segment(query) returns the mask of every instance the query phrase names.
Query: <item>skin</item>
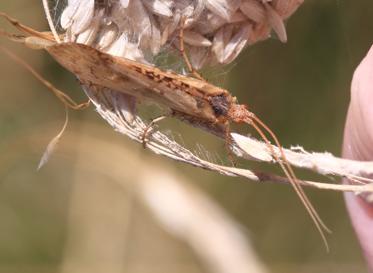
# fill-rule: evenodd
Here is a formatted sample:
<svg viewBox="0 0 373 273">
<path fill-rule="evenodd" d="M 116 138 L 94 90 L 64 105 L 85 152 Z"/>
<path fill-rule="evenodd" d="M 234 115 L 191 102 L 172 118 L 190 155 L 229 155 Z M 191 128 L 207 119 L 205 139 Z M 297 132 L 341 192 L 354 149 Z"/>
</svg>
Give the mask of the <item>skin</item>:
<svg viewBox="0 0 373 273">
<path fill-rule="evenodd" d="M 351 99 L 346 120 L 343 148 L 343 157 L 351 159 L 367 161 L 373 161 L 373 45 L 367 54 L 355 71 L 352 82 L 351 89 Z M 352 223 L 368 265 L 369 272 L 373 272 L 373 206 L 372 195 L 368 201 L 369 196 L 356 196 L 350 193 L 346 193 L 345 198 L 346 204 Z"/>
</svg>

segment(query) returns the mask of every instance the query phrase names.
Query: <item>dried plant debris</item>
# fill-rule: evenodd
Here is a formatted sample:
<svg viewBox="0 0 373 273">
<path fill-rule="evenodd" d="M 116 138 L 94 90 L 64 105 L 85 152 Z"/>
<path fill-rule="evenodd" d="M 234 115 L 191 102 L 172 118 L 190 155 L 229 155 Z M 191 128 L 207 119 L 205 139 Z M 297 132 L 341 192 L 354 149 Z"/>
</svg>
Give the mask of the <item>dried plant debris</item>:
<svg viewBox="0 0 373 273">
<path fill-rule="evenodd" d="M 50 157 L 56 148 L 62 136 L 65 131 L 69 120 L 67 108 L 66 107 L 66 112 L 65 121 L 63 126 L 59 133 L 50 141 L 44 153 L 43 154 L 41 159 L 37 168 L 37 170 L 39 170 L 49 161 Z"/>
<path fill-rule="evenodd" d="M 205 65 L 220 64 L 227 64 L 233 61 L 245 47 L 262 40 L 269 38 L 272 30 L 276 34 L 280 41 L 286 42 L 287 38 L 284 22 L 302 4 L 303 0 L 145 0 L 76 0 L 69 1 L 61 16 L 60 24 L 67 34 L 64 41 L 72 41 L 87 44 L 114 55 L 124 57 L 143 62 L 153 62 L 153 58 L 162 50 L 173 48 L 178 48 L 178 30 L 181 20 L 185 19 L 185 32 L 184 37 L 187 52 L 194 68 L 199 69 Z"/>
</svg>

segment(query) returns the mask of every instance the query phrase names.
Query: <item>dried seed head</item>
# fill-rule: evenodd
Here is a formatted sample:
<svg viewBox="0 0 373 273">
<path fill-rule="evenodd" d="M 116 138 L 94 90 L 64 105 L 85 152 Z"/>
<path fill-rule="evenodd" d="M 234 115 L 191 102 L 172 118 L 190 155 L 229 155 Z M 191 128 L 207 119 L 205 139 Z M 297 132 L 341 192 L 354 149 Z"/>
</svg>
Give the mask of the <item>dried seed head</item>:
<svg viewBox="0 0 373 273">
<path fill-rule="evenodd" d="M 66 30 L 66 40 L 89 44 L 116 55 L 144 62 L 152 62 L 153 58 L 161 51 L 178 48 L 178 35 L 181 19 L 185 18 L 184 40 L 187 52 L 193 65 L 198 69 L 209 64 L 227 64 L 233 61 L 246 46 L 269 37 L 272 29 L 284 43 L 287 38 L 283 21 L 291 15 L 304 0 L 162 0 L 69 0 L 67 5 L 62 14 L 60 22 L 62 28 Z"/>
</svg>

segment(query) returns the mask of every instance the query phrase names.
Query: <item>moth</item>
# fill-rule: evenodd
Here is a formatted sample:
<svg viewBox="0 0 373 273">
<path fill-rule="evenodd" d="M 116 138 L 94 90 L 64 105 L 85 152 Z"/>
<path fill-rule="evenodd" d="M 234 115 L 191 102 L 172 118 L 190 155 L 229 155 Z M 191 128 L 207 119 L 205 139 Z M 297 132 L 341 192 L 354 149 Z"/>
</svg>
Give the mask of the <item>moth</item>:
<svg viewBox="0 0 373 273">
<path fill-rule="evenodd" d="M 217 135 L 222 136 L 229 142 L 230 123 L 247 124 L 254 128 L 268 145 L 274 159 L 278 163 L 305 207 L 327 247 L 324 231 L 329 231 L 322 221 L 315 209 L 304 192 L 292 168 L 288 162 L 280 144 L 276 136 L 267 125 L 263 122 L 243 104 L 239 104 L 234 96 L 228 91 L 212 84 L 198 77 L 178 74 L 174 72 L 161 70 L 154 66 L 144 64 L 121 57 L 116 57 L 100 51 L 87 45 L 75 43 L 57 43 L 50 33 L 38 32 L 23 25 L 4 14 L 0 14 L 22 31 L 27 34 L 26 36 L 10 34 L 2 31 L 0 33 L 15 41 L 20 42 L 32 47 L 46 50 L 51 56 L 65 68 L 76 76 L 82 85 L 105 88 L 124 93 L 142 100 L 149 100 L 170 109 L 172 116 L 198 127 L 202 127 Z M 276 144 L 280 153 L 275 152 L 271 145 L 267 134 Z"/>
</svg>

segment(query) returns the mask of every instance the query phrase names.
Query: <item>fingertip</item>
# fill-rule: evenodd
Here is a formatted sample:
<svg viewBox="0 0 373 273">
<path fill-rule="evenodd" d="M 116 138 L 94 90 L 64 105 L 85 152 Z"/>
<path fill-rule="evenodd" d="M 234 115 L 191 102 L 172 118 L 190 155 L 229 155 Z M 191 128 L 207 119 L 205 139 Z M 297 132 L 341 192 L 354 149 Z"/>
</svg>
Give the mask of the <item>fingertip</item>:
<svg viewBox="0 0 373 273">
<path fill-rule="evenodd" d="M 342 150 L 343 157 L 356 160 L 369 161 L 373 161 L 373 45 L 363 60 L 355 70 L 351 86 L 351 99 L 347 115 L 344 134 L 343 151 Z M 345 193 L 346 205 L 354 228 L 367 261 L 370 271 L 373 272 L 373 204 L 368 202 L 364 195 L 359 196 L 353 193 Z"/>
</svg>

